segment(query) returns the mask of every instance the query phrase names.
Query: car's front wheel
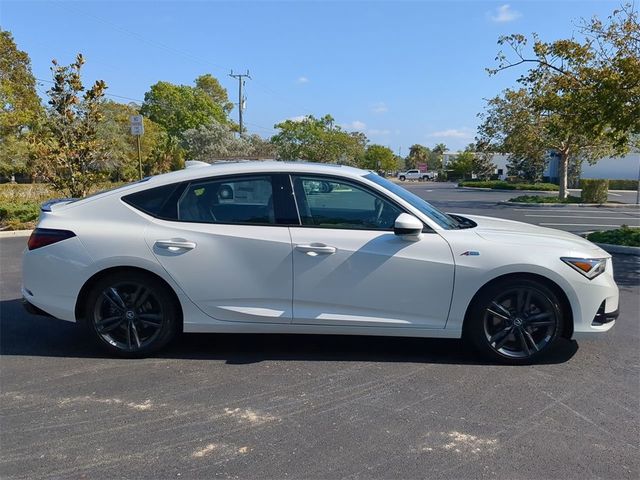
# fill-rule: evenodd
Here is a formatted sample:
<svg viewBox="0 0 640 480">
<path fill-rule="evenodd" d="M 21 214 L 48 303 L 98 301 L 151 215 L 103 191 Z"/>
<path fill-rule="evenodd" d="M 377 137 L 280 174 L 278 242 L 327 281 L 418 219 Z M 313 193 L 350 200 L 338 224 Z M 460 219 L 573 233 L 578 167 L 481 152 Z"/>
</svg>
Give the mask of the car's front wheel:
<svg viewBox="0 0 640 480">
<path fill-rule="evenodd" d="M 406 177 L 402 175 L 402 176 L 399 177 L 400 182 L 401 181 L 405 181 L 406 179 Z"/>
<path fill-rule="evenodd" d="M 484 356 L 494 360 L 515 364 L 530 363 L 538 359 L 549 351 L 560 336 L 564 320 L 560 301 L 555 293 L 544 284 L 532 279 L 500 282 L 485 289 L 473 303 L 465 325 L 465 336 Z"/>
<path fill-rule="evenodd" d="M 131 357 L 141 357 L 157 351 L 166 345 L 176 335 L 179 316 L 179 312 L 173 293 L 165 284 L 152 276 L 141 272 L 130 272 L 120 271 L 102 278 L 93 287 L 86 298 L 84 323 L 89 332 L 100 345 L 116 355 Z"/>
</svg>

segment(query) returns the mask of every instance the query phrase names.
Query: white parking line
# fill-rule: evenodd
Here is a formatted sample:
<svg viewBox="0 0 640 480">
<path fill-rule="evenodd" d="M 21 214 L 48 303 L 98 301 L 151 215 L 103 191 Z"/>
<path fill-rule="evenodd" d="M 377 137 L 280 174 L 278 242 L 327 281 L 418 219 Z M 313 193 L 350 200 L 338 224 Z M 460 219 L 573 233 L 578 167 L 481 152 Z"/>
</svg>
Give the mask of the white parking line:
<svg viewBox="0 0 640 480">
<path fill-rule="evenodd" d="M 620 227 L 620 225 L 618 224 L 576 224 L 554 223 L 541 223 L 538 225 L 545 226 L 573 226 L 594 227 Z"/>
<path fill-rule="evenodd" d="M 578 219 L 582 218 L 587 219 L 593 219 L 616 220 L 640 220 L 639 218 L 631 217 L 605 217 L 583 216 L 559 215 L 548 215 L 540 214 L 542 215 L 533 214 L 529 214 L 524 217 L 533 217 L 556 218 L 571 218 Z"/>
<path fill-rule="evenodd" d="M 605 214 L 606 213 L 618 214 L 622 213 L 618 211 L 608 210 L 604 209 L 607 207 L 585 207 L 578 210 L 565 210 L 560 207 L 558 208 L 552 208 L 548 209 L 538 208 L 535 209 L 536 212 L 545 212 L 543 211 L 562 213 L 601 213 Z M 640 210 L 637 211 L 634 210 L 622 212 L 625 214 L 634 215 L 640 215 Z M 526 211 L 530 212 L 533 210 L 530 208 L 516 208 L 513 210 L 520 211 Z"/>
</svg>

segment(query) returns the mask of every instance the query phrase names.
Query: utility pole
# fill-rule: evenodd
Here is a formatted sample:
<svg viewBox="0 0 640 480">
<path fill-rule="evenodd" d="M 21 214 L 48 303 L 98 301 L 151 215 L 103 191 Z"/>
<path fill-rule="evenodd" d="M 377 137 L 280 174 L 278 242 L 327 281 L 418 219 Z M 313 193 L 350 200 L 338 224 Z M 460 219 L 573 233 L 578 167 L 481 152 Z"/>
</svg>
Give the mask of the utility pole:
<svg viewBox="0 0 640 480">
<path fill-rule="evenodd" d="M 238 80 L 239 86 L 238 102 L 239 122 L 239 127 L 240 137 L 243 133 L 243 114 L 245 99 L 242 92 L 243 86 L 245 81 L 244 78 L 251 78 L 247 69 L 246 74 L 234 74 L 232 69 L 229 76 Z"/>
</svg>

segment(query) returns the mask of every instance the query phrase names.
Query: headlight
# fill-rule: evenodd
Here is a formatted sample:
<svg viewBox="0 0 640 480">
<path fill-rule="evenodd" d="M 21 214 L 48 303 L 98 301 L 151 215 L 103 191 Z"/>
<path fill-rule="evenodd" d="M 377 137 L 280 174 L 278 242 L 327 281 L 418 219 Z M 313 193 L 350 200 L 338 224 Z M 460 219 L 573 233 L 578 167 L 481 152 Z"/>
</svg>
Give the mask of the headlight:
<svg viewBox="0 0 640 480">
<path fill-rule="evenodd" d="M 605 271 L 607 258 L 592 259 L 584 258 L 561 257 L 561 260 L 575 270 L 583 275 L 590 280 L 593 279 Z"/>
</svg>

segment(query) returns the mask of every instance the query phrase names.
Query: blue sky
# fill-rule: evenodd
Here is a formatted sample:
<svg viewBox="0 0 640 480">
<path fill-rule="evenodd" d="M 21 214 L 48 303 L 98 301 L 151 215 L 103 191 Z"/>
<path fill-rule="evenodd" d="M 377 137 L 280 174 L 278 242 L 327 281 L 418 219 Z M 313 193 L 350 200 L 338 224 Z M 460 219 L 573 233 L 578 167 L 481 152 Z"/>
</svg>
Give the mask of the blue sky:
<svg viewBox="0 0 640 480">
<path fill-rule="evenodd" d="M 141 101 L 150 85 L 160 80 L 190 85 L 199 74 L 210 73 L 219 78 L 237 102 L 237 82 L 228 77 L 229 70 L 250 71 L 253 79 L 247 81 L 245 120 L 249 132 L 270 136 L 277 121 L 307 114 L 331 114 L 344 128 L 364 131 L 373 143 L 380 143 L 406 155 L 413 142 L 430 146 L 441 141 L 454 150 L 472 142 L 483 100 L 514 84 L 518 71 L 508 72 L 489 78 L 484 68 L 493 66 L 498 49 L 496 41 L 501 34 L 538 32 L 545 41 L 571 36 L 580 18 L 605 17 L 620 3 L 605 1 L 473 1 L 353 2 L 144 1 L 58 1 L 0 0 L 0 26 L 13 33 L 17 44 L 30 55 L 36 78 L 50 80 L 50 59 L 69 64 L 78 51 L 85 56 L 84 80 L 104 79 L 114 100 L 129 101 L 115 96 Z M 39 88 L 43 93 L 49 86 L 43 82 Z"/>
</svg>

